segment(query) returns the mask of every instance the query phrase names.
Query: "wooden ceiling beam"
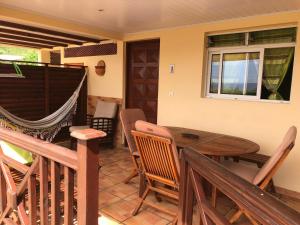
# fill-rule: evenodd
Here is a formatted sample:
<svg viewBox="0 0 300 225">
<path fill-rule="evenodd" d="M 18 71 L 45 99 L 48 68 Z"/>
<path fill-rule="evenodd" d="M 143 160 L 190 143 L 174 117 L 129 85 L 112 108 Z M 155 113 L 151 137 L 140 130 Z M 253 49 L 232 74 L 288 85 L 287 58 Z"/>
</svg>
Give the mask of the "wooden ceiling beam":
<svg viewBox="0 0 300 225">
<path fill-rule="evenodd" d="M 34 38 L 38 39 L 47 40 L 59 43 L 67 44 L 82 45 L 83 43 L 83 42 L 67 39 L 59 38 L 45 35 L 41 35 L 39 34 L 22 31 L 10 29 L 2 28 L 0 26 L 0 33 L 11 34 L 26 37 Z"/>
<path fill-rule="evenodd" d="M 13 46 L 17 46 L 29 48 L 40 49 L 40 47 L 28 46 L 24 44 L 16 44 L 8 43 L 0 41 L 0 44 L 3 44 Z"/>
<path fill-rule="evenodd" d="M 78 35 L 61 32 L 47 29 L 43 28 L 35 27 L 11 22 L 0 20 L 0 26 L 23 30 L 32 32 L 36 32 L 44 34 L 62 37 L 70 39 L 81 40 L 79 41 L 89 42 L 93 42 L 97 43 L 101 41 L 101 39 L 92 38 Z"/>
<path fill-rule="evenodd" d="M 0 34 L 1 38 L 5 38 L 14 40 L 30 42 L 36 44 L 34 43 L 39 44 L 44 44 L 49 45 L 54 47 L 59 46 L 67 47 L 69 45 L 60 43 L 57 42 L 54 42 L 46 40 L 42 40 L 31 38 L 18 36 L 14 35 L 6 34 Z"/>
<path fill-rule="evenodd" d="M 31 43 L 22 41 L 11 40 L 11 39 L 0 38 L 0 43 L 3 43 L 13 45 L 17 45 L 26 47 L 39 48 L 39 49 L 44 48 L 52 48 L 53 46 L 46 45 L 40 44 Z"/>
</svg>

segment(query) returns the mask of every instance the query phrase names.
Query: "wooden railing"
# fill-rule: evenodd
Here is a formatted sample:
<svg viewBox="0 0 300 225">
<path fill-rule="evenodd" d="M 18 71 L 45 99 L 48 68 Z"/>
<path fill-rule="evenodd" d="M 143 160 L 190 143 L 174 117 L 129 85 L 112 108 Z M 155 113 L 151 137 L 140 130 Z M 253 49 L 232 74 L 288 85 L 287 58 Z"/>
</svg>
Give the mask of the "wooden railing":
<svg viewBox="0 0 300 225">
<path fill-rule="evenodd" d="M 208 183 L 214 186 L 221 192 L 232 200 L 245 214 L 252 224 L 263 224 L 268 225 L 272 224 L 281 225 L 300 225 L 300 214 L 269 194 L 230 172 L 219 164 L 203 155 L 200 154 L 191 149 L 183 149 L 181 157 L 181 170 L 179 214 L 179 225 L 191 225 L 193 217 L 193 199 L 196 198 L 197 202 L 197 206 L 201 216 L 201 220 L 202 224 L 216 224 L 221 225 L 226 224 L 230 224 L 228 218 L 211 205 L 211 204 L 207 197 Z"/>
<path fill-rule="evenodd" d="M 63 224 L 68 225 L 73 224 L 76 219 L 79 225 L 98 225 L 98 157 L 99 147 L 97 139 L 105 136 L 105 133 L 91 129 L 71 133 L 73 137 L 78 139 L 77 147 L 77 151 L 72 151 L 66 148 L 36 139 L 26 135 L 5 129 L 0 128 L 0 139 L 7 142 L 22 148 L 32 153 L 34 160 L 30 165 L 24 165 L 4 155 L 0 148 L 0 224 L 16 224 L 33 225 L 38 224 L 45 225 L 50 224 L 54 225 Z"/>
</svg>

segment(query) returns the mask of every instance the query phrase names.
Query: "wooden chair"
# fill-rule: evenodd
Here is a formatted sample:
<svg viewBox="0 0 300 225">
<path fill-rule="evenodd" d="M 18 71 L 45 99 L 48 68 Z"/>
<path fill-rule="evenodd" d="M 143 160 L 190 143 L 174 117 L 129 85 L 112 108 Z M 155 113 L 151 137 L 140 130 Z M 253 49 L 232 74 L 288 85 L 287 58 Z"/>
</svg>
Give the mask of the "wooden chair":
<svg viewBox="0 0 300 225">
<path fill-rule="evenodd" d="M 224 161 L 223 164 L 226 168 L 248 181 L 255 185 L 257 185 L 260 189 L 264 190 L 271 181 L 274 175 L 282 164 L 285 158 L 286 158 L 290 151 L 294 146 L 297 133 L 296 127 L 290 127 L 283 140 L 275 152 L 270 158 L 263 166 L 262 168 L 252 167 L 244 165 L 243 164 L 229 161 Z M 242 210 L 238 210 L 232 217 L 230 221 L 232 223 L 239 219 L 240 216 L 244 213 Z"/>
<path fill-rule="evenodd" d="M 181 161 L 180 184 L 179 218 L 178 223 L 181 225 L 190 225 L 194 224 L 209 225 L 215 224 L 218 225 L 226 225 L 230 224 L 229 219 L 224 212 L 223 207 L 216 209 L 207 197 L 209 194 L 207 183 L 215 186 L 223 195 L 228 197 L 234 203 L 244 210 L 243 211 L 260 224 L 267 225 L 294 225 L 299 224 L 300 218 L 300 213 L 284 204 L 283 202 L 275 198 L 268 193 L 240 177 L 228 170 L 219 163 L 203 155 L 191 148 L 186 148 L 181 151 L 180 160 Z M 192 215 L 195 211 L 194 198 L 196 198 L 198 204 L 196 206 L 200 216 L 200 222 Z M 246 218 L 234 224 L 249 224 L 249 218 Z"/>
<path fill-rule="evenodd" d="M 116 118 L 118 107 L 117 103 L 98 100 L 96 105 L 96 109 L 94 115 L 87 114 L 86 124 L 88 125 L 80 126 L 72 126 L 69 128 L 70 134 L 74 131 L 86 129 L 91 128 L 98 130 L 104 131 L 107 134 L 105 138 L 101 138 L 101 140 L 99 140 L 100 144 L 109 144 L 111 148 L 114 146 L 114 138 L 115 134 L 116 124 L 117 123 Z M 71 142 L 71 148 L 74 149 L 74 139 L 72 139 Z"/>
<path fill-rule="evenodd" d="M 175 200 L 179 200 L 179 181 L 180 177 L 179 170 L 179 163 L 177 150 L 171 134 L 170 133 L 167 128 L 162 127 L 143 121 L 137 121 L 135 125 L 136 130 L 131 131 L 133 136 L 139 153 L 143 172 L 147 180 L 146 189 L 140 199 L 138 204 L 134 210 L 133 215 L 137 214 L 143 203 L 147 204 L 159 210 L 169 214 L 175 217 L 173 223 L 177 223 L 177 215 L 171 212 L 145 200 L 149 193 L 151 191 Z"/>
<path fill-rule="evenodd" d="M 146 121 L 146 118 L 144 112 L 140 109 L 134 108 L 130 108 L 132 109 L 125 109 L 121 110 L 120 115 L 120 119 L 126 140 L 128 144 L 129 149 L 131 156 L 133 162 L 134 168 L 132 172 L 129 177 L 127 177 L 124 181 L 124 183 L 128 183 L 130 180 L 138 175 L 139 167 L 139 161 L 138 163 L 139 158 L 139 154 L 136 147 L 133 137 L 131 133 L 131 130 L 135 129 L 135 122 L 139 120 L 143 120 Z"/>
</svg>

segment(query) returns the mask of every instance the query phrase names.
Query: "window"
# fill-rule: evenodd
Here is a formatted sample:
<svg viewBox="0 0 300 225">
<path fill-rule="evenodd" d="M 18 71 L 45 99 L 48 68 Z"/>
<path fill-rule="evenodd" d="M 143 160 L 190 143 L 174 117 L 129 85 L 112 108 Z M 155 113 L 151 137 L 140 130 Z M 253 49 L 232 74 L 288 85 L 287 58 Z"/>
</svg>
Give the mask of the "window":
<svg viewBox="0 0 300 225">
<path fill-rule="evenodd" d="M 208 65 L 208 70 L 207 97 L 215 97 L 239 99 L 273 100 L 288 101 L 290 100 L 291 83 L 292 79 L 294 53 L 296 37 L 296 28 L 284 28 L 282 29 L 268 30 L 229 34 L 208 36 L 208 52 L 209 56 Z"/>
</svg>

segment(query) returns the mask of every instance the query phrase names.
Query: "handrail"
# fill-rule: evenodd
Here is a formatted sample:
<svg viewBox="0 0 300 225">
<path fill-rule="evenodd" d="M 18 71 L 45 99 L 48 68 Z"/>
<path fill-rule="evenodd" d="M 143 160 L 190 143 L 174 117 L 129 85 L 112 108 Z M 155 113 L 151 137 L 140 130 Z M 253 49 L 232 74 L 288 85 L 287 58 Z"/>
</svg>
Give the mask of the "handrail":
<svg viewBox="0 0 300 225">
<path fill-rule="evenodd" d="M 71 135 L 77 139 L 77 151 L 73 151 L 14 131 L 8 130 L 4 128 L 0 128 L 0 140 L 10 143 L 30 152 L 34 155 L 33 162 L 29 165 L 24 165 L 5 155 L 0 147 L 0 224 L 17 224 L 10 218 L 14 217 L 17 222 L 24 225 L 34 225 L 39 224 L 44 225 L 48 225 L 50 219 L 52 224 L 64 224 L 69 225 L 73 224 L 76 218 L 79 225 L 94 225 L 98 224 L 98 196 L 99 186 L 98 182 L 99 144 L 99 139 L 106 135 L 104 132 L 92 129 L 87 129 L 79 131 L 74 131 Z M 61 193 L 65 196 L 62 198 Z M 18 186 L 15 182 L 19 182 Z"/>
<path fill-rule="evenodd" d="M 191 179 L 196 178 L 192 176 L 195 174 L 199 177 L 198 181 L 204 179 L 215 187 L 221 192 L 231 199 L 244 211 L 253 218 L 262 224 L 293 225 L 299 224 L 300 218 L 300 213 L 290 208 L 280 201 L 268 193 L 262 190 L 236 175 L 231 172 L 221 165 L 205 156 L 198 153 L 195 150 L 187 148 L 182 151 L 181 156 L 181 172 L 180 195 L 179 218 L 179 225 L 190 225 L 191 223 L 190 218 L 192 206 L 190 204 L 193 193 L 189 190 L 193 189 Z M 217 219 L 217 215 L 215 215 L 215 219 Z"/>
<path fill-rule="evenodd" d="M 0 140 L 3 140 L 35 154 L 42 156 L 59 163 L 72 169 L 77 170 L 78 168 L 78 158 L 77 153 L 73 151 L 66 148 L 49 143 L 18 132 L 9 130 L 4 128 L 0 128 Z"/>
</svg>

